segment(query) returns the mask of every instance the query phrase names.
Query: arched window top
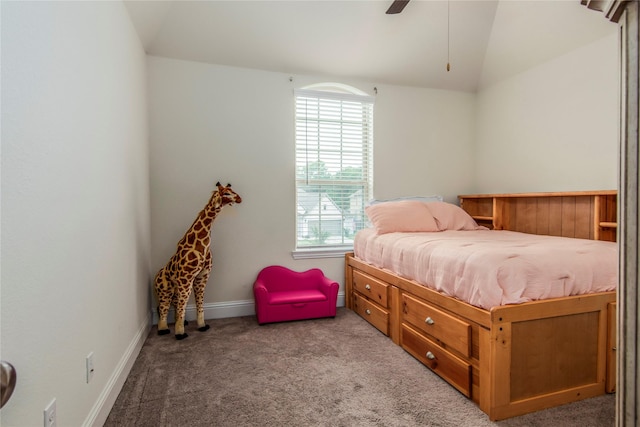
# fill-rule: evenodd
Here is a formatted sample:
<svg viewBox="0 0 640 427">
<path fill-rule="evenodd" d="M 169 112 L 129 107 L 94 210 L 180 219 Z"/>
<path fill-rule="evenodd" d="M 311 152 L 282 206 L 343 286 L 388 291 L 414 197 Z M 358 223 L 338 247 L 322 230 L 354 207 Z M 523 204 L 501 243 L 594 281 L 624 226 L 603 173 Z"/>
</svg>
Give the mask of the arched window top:
<svg viewBox="0 0 640 427">
<path fill-rule="evenodd" d="M 338 93 L 351 94 L 356 95 L 367 96 L 369 95 L 365 92 L 352 86 L 340 83 L 332 82 L 326 82 L 322 83 L 318 83 L 306 86 L 301 89 L 307 90 L 322 91 Z"/>
</svg>

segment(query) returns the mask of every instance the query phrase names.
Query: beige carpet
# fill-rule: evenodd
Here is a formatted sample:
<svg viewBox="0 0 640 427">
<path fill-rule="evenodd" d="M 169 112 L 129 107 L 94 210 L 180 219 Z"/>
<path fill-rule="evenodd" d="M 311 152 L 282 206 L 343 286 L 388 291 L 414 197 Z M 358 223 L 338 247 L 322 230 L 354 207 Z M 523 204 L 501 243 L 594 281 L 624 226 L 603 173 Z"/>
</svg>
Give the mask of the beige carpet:
<svg viewBox="0 0 640 427">
<path fill-rule="evenodd" d="M 178 342 L 172 335 L 158 336 L 153 328 L 106 422 L 106 426 L 406 426 L 509 426 L 558 426 L 605 427 L 614 425 L 615 396 L 607 395 L 494 423 L 470 401 L 351 311 L 341 308 L 335 318 L 282 323 L 259 326 L 254 317 L 208 320 L 211 330 L 200 333 L 193 322 L 185 328 L 190 337 Z"/>
</svg>

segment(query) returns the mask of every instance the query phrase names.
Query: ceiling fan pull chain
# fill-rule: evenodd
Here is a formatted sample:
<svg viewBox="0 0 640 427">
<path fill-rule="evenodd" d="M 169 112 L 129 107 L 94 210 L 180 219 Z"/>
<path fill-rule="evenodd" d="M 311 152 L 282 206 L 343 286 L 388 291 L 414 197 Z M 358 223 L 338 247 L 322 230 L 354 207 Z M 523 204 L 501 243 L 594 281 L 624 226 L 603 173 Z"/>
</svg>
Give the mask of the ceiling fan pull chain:
<svg viewBox="0 0 640 427">
<path fill-rule="evenodd" d="M 450 0 L 448 0 L 447 3 L 447 64 L 446 68 L 448 73 L 450 70 Z"/>
</svg>

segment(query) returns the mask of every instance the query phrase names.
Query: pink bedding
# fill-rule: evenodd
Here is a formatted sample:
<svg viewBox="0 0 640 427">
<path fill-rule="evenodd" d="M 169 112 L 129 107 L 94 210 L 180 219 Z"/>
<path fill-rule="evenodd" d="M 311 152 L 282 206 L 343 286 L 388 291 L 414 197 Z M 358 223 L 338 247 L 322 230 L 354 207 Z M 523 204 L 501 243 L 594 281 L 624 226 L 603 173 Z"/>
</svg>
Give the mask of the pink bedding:
<svg viewBox="0 0 640 427">
<path fill-rule="evenodd" d="M 522 303 L 528 301 L 615 290 L 617 285 L 617 243 L 610 242 L 536 235 L 507 231 L 454 231 L 378 234 L 372 229 L 364 229 L 357 233 L 354 244 L 354 252 L 356 257 L 379 268 L 384 268 L 447 295 L 488 310 L 495 306 Z"/>
</svg>

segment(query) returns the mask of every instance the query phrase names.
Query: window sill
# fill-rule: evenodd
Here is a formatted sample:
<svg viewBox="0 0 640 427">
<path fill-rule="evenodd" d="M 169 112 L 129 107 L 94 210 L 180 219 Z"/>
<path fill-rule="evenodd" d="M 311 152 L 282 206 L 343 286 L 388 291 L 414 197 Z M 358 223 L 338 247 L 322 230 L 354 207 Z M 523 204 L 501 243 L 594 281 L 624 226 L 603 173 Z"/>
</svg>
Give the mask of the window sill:
<svg viewBox="0 0 640 427">
<path fill-rule="evenodd" d="M 352 252 L 353 248 L 345 247 L 340 248 L 312 249 L 301 249 L 295 250 L 291 252 L 293 259 L 306 259 L 329 258 L 344 258 L 345 253 Z"/>
</svg>

